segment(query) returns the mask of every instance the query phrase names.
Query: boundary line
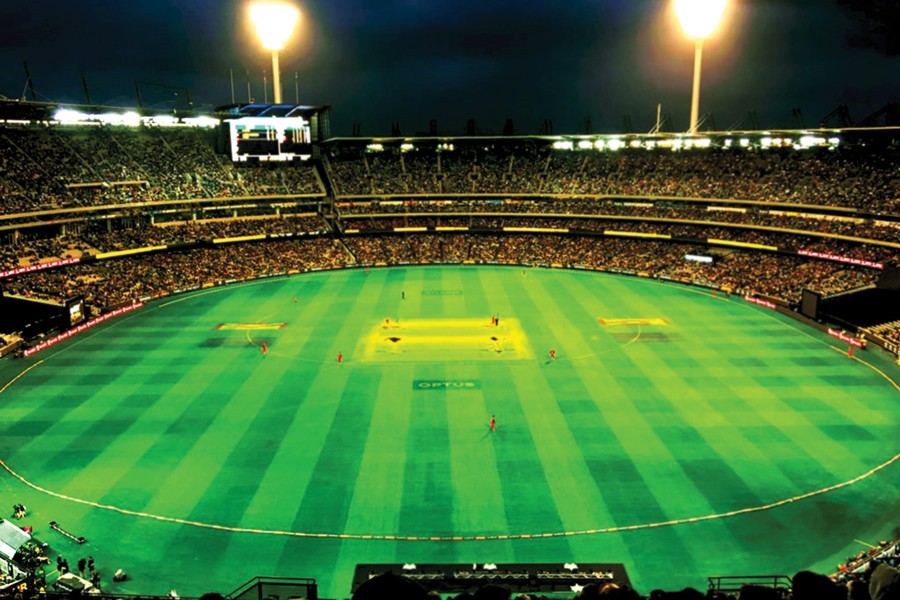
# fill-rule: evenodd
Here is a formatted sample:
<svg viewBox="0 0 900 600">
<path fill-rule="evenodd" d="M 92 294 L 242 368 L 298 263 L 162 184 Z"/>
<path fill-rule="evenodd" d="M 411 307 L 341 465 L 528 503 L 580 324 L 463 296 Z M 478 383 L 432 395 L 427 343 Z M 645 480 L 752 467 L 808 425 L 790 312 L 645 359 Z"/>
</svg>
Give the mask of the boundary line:
<svg viewBox="0 0 900 600">
<path fill-rule="evenodd" d="M 30 371 L 44 362 L 44 359 L 41 359 L 28 367 L 21 372 L 15 377 L 4 385 L 0 390 L 0 395 L 4 392 L 18 380 Z"/>
<path fill-rule="evenodd" d="M 841 355 L 847 356 L 847 352 L 841 347 L 837 346 L 825 339 L 821 339 L 808 331 L 791 323 L 778 318 L 760 309 L 755 309 L 751 306 L 747 306 L 752 310 L 779 324 L 795 331 Z M 854 354 L 854 356 L 848 358 L 864 365 L 889 382 L 896 391 L 900 392 L 900 384 L 891 376 L 871 363 Z"/>
<path fill-rule="evenodd" d="M 303 538 L 347 539 L 358 540 L 427 542 L 444 542 L 533 539 L 538 538 L 553 538 L 616 533 L 681 525 L 722 519 L 766 511 L 825 494 L 857 484 L 900 460 L 900 453 L 885 462 L 852 479 L 823 488 L 763 505 L 724 512 L 680 519 L 624 526 L 568 531 L 533 533 L 451 536 L 369 534 L 321 532 L 303 532 L 230 526 L 152 514 L 99 503 L 69 496 L 43 488 L 31 482 L 12 469 L 4 460 L 0 459 L 0 466 L 20 482 L 37 491 L 59 499 L 130 516 L 218 531 Z"/>
</svg>

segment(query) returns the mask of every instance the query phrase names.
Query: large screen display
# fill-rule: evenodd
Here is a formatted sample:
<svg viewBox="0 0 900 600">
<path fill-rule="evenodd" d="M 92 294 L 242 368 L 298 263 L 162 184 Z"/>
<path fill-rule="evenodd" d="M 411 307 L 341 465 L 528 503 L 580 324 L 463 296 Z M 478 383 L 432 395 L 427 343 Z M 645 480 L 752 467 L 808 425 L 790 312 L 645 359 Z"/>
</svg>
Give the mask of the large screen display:
<svg viewBox="0 0 900 600">
<path fill-rule="evenodd" d="M 305 160 L 312 155 L 311 133 L 309 121 L 301 117 L 256 117 L 249 116 L 228 120 L 231 145 L 231 155 L 234 162 L 247 161 L 251 159 L 269 161 Z"/>
<path fill-rule="evenodd" d="M 821 294 L 808 289 L 803 289 L 802 291 L 800 312 L 805 316 L 812 319 L 818 319 L 819 304 L 821 299 Z"/>
<path fill-rule="evenodd" d="M 71 327 L 79 324 L 85 320 L 86 316 L 84 297 L 80 296 L 75 298 L 70 299 L 65 303 L 69 318 L 69 326 Z"/>
</svg>

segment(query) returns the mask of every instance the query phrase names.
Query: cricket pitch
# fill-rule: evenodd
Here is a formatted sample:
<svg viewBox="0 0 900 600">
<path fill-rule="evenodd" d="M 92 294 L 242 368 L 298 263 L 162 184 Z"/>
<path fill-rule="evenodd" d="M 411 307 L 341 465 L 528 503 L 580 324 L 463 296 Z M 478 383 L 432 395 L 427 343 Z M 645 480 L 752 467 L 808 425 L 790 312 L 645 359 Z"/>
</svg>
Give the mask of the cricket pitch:
<svg viewBox="0 0 900 600">
<path fill-rule="evenodd" d="M 432 319 L 386 320 L 374 325 L 365 339 L 361 360 L 371 362 L 400 361 L 430 361 L 439 362 L 499 360 L 521 360 L 532 359 L 534 355 L 518 320 L 513 318 L 503 318 L 498 325 L 492 325 L 490 319 L 462 319 Z"/>
</svg>

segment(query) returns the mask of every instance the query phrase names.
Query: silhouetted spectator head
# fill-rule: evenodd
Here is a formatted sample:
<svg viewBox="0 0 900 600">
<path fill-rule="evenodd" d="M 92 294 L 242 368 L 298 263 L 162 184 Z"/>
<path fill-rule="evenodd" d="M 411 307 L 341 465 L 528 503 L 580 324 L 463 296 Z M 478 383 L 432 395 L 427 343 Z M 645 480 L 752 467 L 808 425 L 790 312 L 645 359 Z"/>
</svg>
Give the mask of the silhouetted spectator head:
<svg viewBox="0 0 900 600">
<path fill-rule="evenodd" d="M 635 592 L 632 588 L 624 584 L 611 583 L 607 583 L 600 588 L 598 596 L 601 598 L 611 600 L 641 600 L 640 595 Z"/>
<path fill-rule="evenodd" d="M 701 592 L 693 588 L 685 588 L 682 590 L 669 592 L 661 590 L 654 590 L 650 595 L 650 600 L 707 600 L 707 596 Z"/>
<path fill-rule="evenodd" d="M 874 570 L 871 575 L 869 586 L 869 592 L 872 600 L 896 600 L 900 599 L 900 570 L 885 564 L 879 564 Z"/>
<path fill-rule="evenodd" d="M 511 591 L 501 586 L 493 585 L 487 585 L 478 589 L 473 596 L 474 600 L 509 600 L 511 597 Z"/>
<path fill-rule="evenodd" d="M 794 600 L 840 600 L 846 597 L 846 591 L 842 589 L 831 580 L 828 576 L 807 571 L 800 571 L 793 576 L 792 581 L 792 594 Z"/>
<path fill-rule="evenodd" d="M 847 600 L 871 600 L 869 592 L 869 585 L 867 580 L 859 579 L 852 579 L 846 583 L 847 593 Z"/>
<path fill-rule="evenodd" d="M 781 593 L 772 588 L 756 585 L 746 585 L 741 588 L 739 596 L 739 600 L 782 600 Z"/>
<path fill-rule="evenodd" d="M 395 600 L 428 600 L 428 593 L 422 586 L 415 582 L 390 572 L 386 572 L 370 579 L 361 585 L 352 596 L 352 600 L 382 600 L 388 598 Z"/>
</svg>

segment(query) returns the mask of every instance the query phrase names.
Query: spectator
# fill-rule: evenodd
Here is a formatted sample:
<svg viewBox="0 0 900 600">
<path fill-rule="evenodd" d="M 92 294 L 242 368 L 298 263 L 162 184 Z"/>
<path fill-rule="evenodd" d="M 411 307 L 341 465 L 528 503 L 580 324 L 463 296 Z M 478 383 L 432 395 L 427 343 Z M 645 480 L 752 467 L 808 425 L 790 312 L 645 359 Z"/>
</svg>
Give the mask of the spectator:
<svg viewBox="0 0 900 600">
<path fill-rule="evenodd" d="M 887 564 L 882 563 L 877 565 L 871 573 L 869 585 L 869 593 L 872 600 L 897 600 L 900 596 L 900 570 Z"/>
</svg>

